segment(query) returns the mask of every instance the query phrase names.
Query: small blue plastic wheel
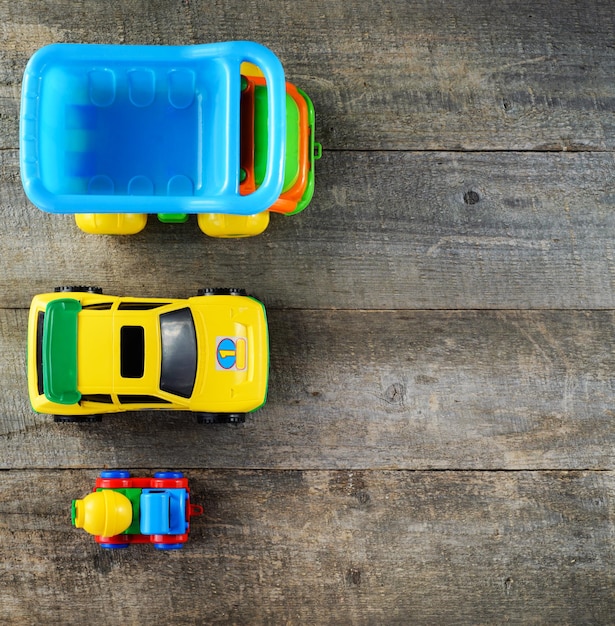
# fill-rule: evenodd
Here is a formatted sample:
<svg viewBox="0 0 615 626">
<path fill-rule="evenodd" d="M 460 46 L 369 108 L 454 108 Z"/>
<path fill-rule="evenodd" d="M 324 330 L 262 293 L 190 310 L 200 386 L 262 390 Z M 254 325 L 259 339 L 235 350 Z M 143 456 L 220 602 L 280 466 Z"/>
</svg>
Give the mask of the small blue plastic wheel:
<svg viewBox="0 0 615 626">
<path fill-rule="evenodd" d="M 153 543 L 154 547 L 159 550 L 175 550 L 183 548 L 183 544 L 179 543 L 169 544 L 157 543 Z"/>
<path fill-rule="evenodd" d="M 106 479 L 125 479 L 130 477 L 130 472 L 126 470 L 106 470 L 101 472 L 101 478 Z"/>
<path fill-rule="evenodd" d="M 183 479 L 183 473 L 176 471 L 163 471 L 161 472 L 157 472 L 154 474 L 154 478 L 159 479 Z"/>
<path fill-rule="evenodd" d="M 129 547 L 129 544 L 123 544 L 103 543 L 98 544 L 103 548 L 112 550 L 115 549 L 124 549 Z"/>
</svg>

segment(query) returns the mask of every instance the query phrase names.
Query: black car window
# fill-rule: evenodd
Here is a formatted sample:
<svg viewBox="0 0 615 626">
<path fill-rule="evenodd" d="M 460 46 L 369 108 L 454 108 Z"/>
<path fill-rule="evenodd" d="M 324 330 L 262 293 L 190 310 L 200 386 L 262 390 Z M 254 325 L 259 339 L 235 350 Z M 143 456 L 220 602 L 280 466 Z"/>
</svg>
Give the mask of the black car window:
<svg viewBox="0 0 615 626">
<path fill-rule="evenodd" d="M 167 400 L 154 396 L 147 395 L 131 394 L 118 394 L 118 399 L 121 404 L 171 404 L 171 402 Z"/>
<path fill-rule="evenodd" d="M 189 307 L 162 314 L 160 320 L 162 352 L 160 386 L 161 390 L 186 398 L 192 395 L 196 377 L 197 365 L 197 347 L 195 326 Z"/>
<path fill-rule="evenodd" d="M 82 306 L 83 309 L 94 310 L 110 310 L 112 307 L 112 303 L 108 302 L 110 303 L 99 303 L 83 305 Z"/>
<path fill-rule="evenodd" d="M 144 375 L 145 352 L 145 343 L 144 328 L 141 326 L 123 326 L 120 330 L 120 373 L 123 378 L 140 378 Z"/>
<path fill-rule="evenodd" d="M 121 302 L 118 306 L 118 310 L 149 310 L 161 307 L 169 303 L 149 302 Z"/>
<path fill-rule="evenodd" d="M 81 402 L 94 402 L 99 403 L 112 404 L 113 402 L 112 396 L 108 394 L 82 394 L 81 398 Z"/>
</svg>

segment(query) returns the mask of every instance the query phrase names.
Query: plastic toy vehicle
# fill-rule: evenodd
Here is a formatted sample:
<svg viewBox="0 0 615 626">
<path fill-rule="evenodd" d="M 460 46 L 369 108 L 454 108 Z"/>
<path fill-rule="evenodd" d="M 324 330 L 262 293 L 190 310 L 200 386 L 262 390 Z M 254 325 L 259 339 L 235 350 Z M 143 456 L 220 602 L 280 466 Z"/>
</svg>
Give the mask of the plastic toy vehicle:
<svg viewBox="0 0 615 626">
<path fill-rule="evenodd" d="M 100 421 L 102 414 L 129 410 L 154 409 L 194 411 L 200 423 L 239 423 L 245 421 L 245 413 L 258 409 L 266 400 L 269 359 L 267 322 L 263 304 L 240 289 L 206 289 L 188 300 L 105 296 L 99 288 L 65 287 L 51 293 L 34 296 L 30 309 L 28 331 L 28 386 L 31 403 L 35 411 L 54 415 L 58 422 Z"/>
<path fill-rule="evenodd" d="M 187 480 L 181 472 L 157 472 L 152 479 L 131 477 L 129 471 L 119 470 L 102 471 L 95 485 L 94 491 L 84 498 L 72 501 L 71 520 L 74 526 L 94 535 L 95 541 L 106 549 L 120 549 L 136 543 L 153 543 L 154 547 L 161 550 L 180 549 L 188 538 L 191 517 L 201 515 L 204 508 L 190 503 L 190 494 Z"/>
<path fill-rule="evenodd" d="M 282 64 L 270 50 L 253 42 L 228 42 L 188 46 L 139 46 L 83 44 L 52 44 L 37 51 L 28 62 L 23 79 L 20 124 L 20 159 L 22 180 L 27 196 L 40 209 L 56 213 L 75 213 L 78 226 L 86 232 L 102 234 L 132 234 L 144 229 L 148 213 L 156 213 L 162 222 L 184 222 L 190 214 L 197 214 L 200 228 L 207 234 L 218 237 L 250 236 L 262 232 L 269 223 L 269 212 L 298 213 L 310 202 L 314 187 L 314 162 L 322 149 L 314 141 L 314 108 L 306 93 L 285 82 Z"/>
</svg>

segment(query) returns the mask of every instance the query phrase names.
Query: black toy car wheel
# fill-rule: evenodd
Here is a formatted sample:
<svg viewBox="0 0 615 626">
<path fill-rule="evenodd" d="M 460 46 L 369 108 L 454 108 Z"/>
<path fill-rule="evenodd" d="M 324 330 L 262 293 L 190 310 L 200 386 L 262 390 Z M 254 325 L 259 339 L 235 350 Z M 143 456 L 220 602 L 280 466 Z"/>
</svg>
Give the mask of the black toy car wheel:
<svg viewBox="0 0 615 626">
<path fill-rule="evenodd" d="M 102 288 L 93 286 L 60 286 L 54 288 L 54 292 L 72 292 L 89 293 L 101 295 L 103 293 Z"/>
<path fill-rule="evenodd" d="M 101 422 L 103 418 L 99 415 L 75 416 L 58 415 L 54 415 L 54 422 L 59 423 L 94 423 Z"/>
<path fill-rule="evenodd" d="M 197 421 L 201 424 L 240 424 L 245 422 L 245 413 L 204 413 L 206 412 L 197 414 Z"/>
<path fill-rule="evenodd" d="M 198 290 L 197 294 L 198 296 L 221 295 L 231 295 L 246 296 L 246 290 L 241 288 L 204 288 Z"/>
</svg>

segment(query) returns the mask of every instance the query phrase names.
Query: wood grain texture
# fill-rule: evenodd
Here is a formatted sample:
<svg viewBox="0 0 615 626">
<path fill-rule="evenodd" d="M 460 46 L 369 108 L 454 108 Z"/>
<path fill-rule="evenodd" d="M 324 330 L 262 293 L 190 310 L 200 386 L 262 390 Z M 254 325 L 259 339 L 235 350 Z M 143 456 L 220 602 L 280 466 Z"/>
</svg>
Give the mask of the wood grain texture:
<svg viewBox="0 0 615 626">
<path fill-rule="evenodd" d="M 501 3 L 476 0 L 376 0 L 350 3 L 273 1 L 127 0 L 119 3 L 90 0 L 0 1 L 0 417 L 0 622 L 10 624 L 333 624 L 348 625 L 517 624 L 612 624 L 615 613 L 615 374 L 615 174 L 615 57 L 613 0 L 517 0 Z M 207 239 L 192 221 L 175 227 L 152 220 L 143 234 L 124 239 L 80 234 L 70 217 L 43 214 L 26 200 L 18 177 L 19 101 L 24 64 L 39 47 L 54 42 L 189 44 L 230 39 L 258 40 L 279 54 L 289 79 L 309 92 L 317 111 L 317 138 L 324 145 L 312 205 L 298 217 L 274 216 L 266 234 L 243 242 Z M 119 295 L 187 297 L 203 286 L 244 286 L 267 303 L 271 334 L 271 383 L 268 404 L 241 427 L 203 427 L 187 414 L 147 413 L 108 417 L 99 425 L 59 425 L 30 411 L 25 385 L 26 311 L 33 294 L 76 282 L 94 284 Z M 194 500 L 206 507 L 183 551 L 167 555 L 142 545 L 126 552 L 106 553 L 68 523 L 69 500 L 86 495 L 103 467 L 188 470 Z"/>
<path fill-rule="evenodd" d="M 277 1 L 214 3 L 204 0 L 177 0 L 127 1 L 110 6 L 93 0 L 49 0 L 33 3 L 2 0 L 0 7 L 3 23 L 2 50 L 0 147 L 17 147 L 18 87 L 27 58 L 40 46 L 56 41 L 118 43 L 185 44 L 234 39 L 254 39 L 271 47 L 281 58 L 289 77 L 315 98 L 323 141 L 327 149 L 460 150 L 509 149 L 528 150 L 612 150 L 615 144 L 614 102 L 615 48 L 610 44 L 614 14 L 611 0 L 567 0 L 554 6 L 551 0 L 522 0 L 505 4 L 462 0 L 439 1 L 425 0 L 377 0 L 359 3 L 333 3 L 323 0 L 298 3 Z"/>
<path fill-rule="evenodd" d="M 440 153 L 329 152 L 317 165 L 318 186 L 314 202 L 297 216 L 274 215 L 269 229 L 261 236 L 245 240 L 215 240 L 202 235 L 194 219 L 183 225 L 163 225 L 153 216 L 143 233 L 129 237 L 88 236 L 77 229 L 71 216 L 44 214 L 26 201 L 19 179 L 17 152 L 0 152 L 0 191 L 5 206 L 0 232 L 5 258 L 12 259 L 0 276 L 0 306 L 28 307 L 32 294 L 46 292 L 61 284 L 95 284 L 116 295 L 171 296 L 186 297 L 204 286 L 242 285 L 275 308 L 410 309 L 549 308 L 611 308 L 615 306 L 615 169 L 611 154 Z"/>
<path fill-rule="evenodd" d="M 196 424 L 193 415 L 156 412 L 107 416 L 100 425 L 53 424 L 49 417 L 32 414 L 25 392 L 23 354 L 26 311 L 0 311 L 5 331 L 0 374 L 8 387 L 2 400 L 1 468 L 152 466 L 152 461 L 173 468 L 371 469 L 375 468 L 436 469 L 615 469 L 615 422 L 613 416 L 615 319 L 612 312 L 387 312 L 270 310 L 269 317 L 271 340 L 271 376 L 268 403 L 241 427 L 208 427 Z"/>
<path fill-rule="evenodd" d="M 205 517 L 194 519 L 191 538 L 182 551 L 162 554 L 145 545 L 122 551 L 102 551 L 85 532 L 70 528 L 69 500 L 86 495 L 93 486 L 94 472 L 4 471 L 0 505 L 0 618 L 6 623 L 82 624 L 85 616 L 106 624 L 400 624 L 610 624 L 615 610 L 613 549 L 615 481 L 613 472 L 339 472 L 189 471 L 193 500 L 205 506 Z"/>
</svg>

